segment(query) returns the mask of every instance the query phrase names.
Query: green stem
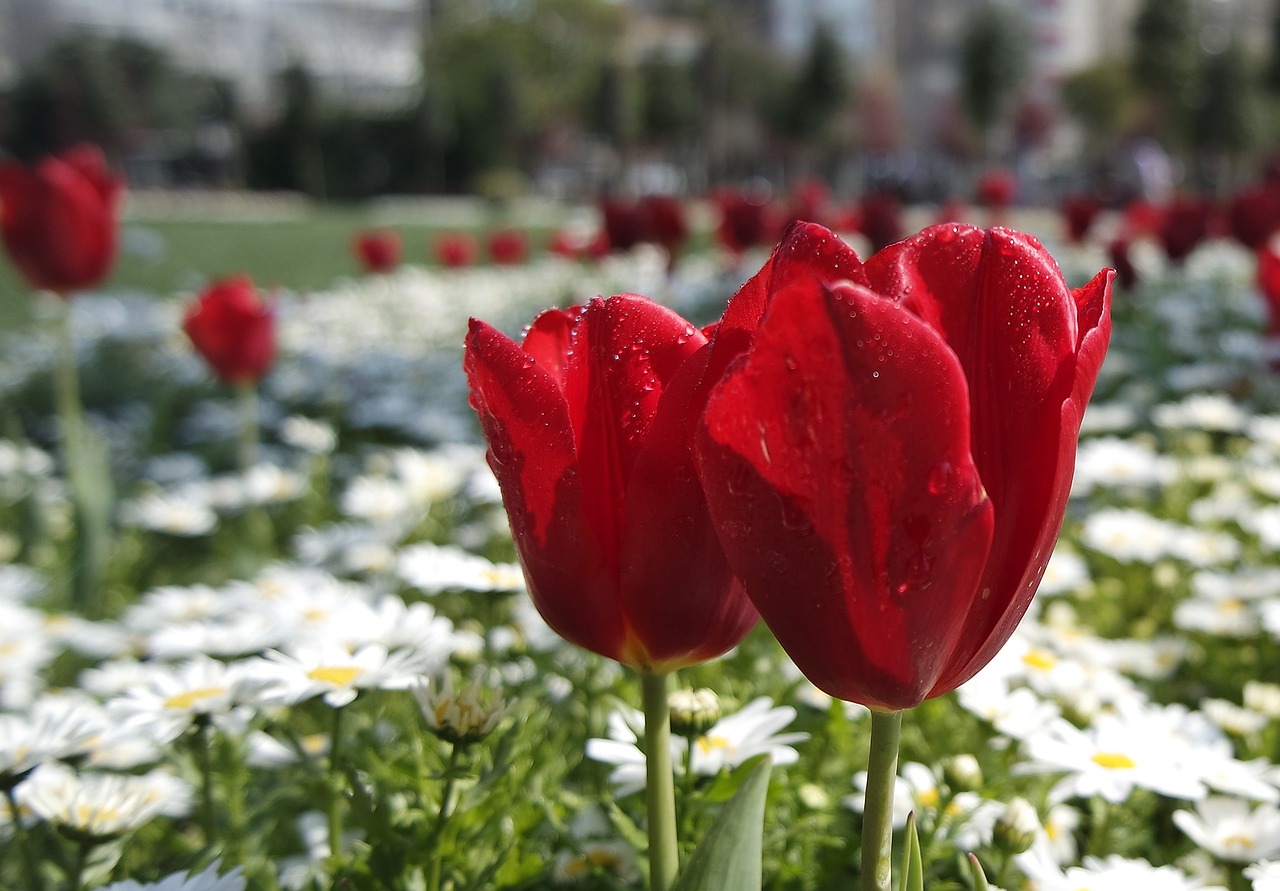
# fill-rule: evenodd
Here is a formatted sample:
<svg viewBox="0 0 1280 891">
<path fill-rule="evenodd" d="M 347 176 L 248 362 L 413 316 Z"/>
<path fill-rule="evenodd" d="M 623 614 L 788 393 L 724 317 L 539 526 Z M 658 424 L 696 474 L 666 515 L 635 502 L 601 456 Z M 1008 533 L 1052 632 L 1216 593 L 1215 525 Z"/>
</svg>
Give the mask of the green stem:
<svg viewBox="0 0 1280 891">
<path fill-rule="evenodd" d="M 72 891 L 80 891 L 83 887 L 83 874 L 94 844 L 91 840 L 85 839 L 79 842 L 75 861 L 71 872 L 68 876 L 68 888 Z"/>
<path fill-rule="evenodd" d="M 891 891 L 892 865 L 892 812 L 902 718 L 902 711 L 886 712 L 872 710 L 870 747 L 864 805 L 861 850 L 860 891 Z"/>
<path fill-rule="evenodd" d="M 77 434 L 83 425 L 83 411 L 78 380 L 77 362 L 71 324 L 71 304 L 64 299 L 58 334 L 58 353 L 55 374 L 55 401 L 62 429 L 64 459 L 70 458 L 66 453 L 70 435 Z"/>
<path fill-rule="evenodd" d="M 342 773 L 341 753 L 340 746 L 344 707 L 333 708 L 329 754 L 328 800 L 327 805 L 328 838 L 331 858 L 337 858 L 341 855 L 343 823 L 342 814 L 343 794 L 345 783 Z"/>
<path fill-rule="evenodd" d="M 447 821 L 452 811 L 458 764 L 461 753 L 460 747 L 455 743 L 450 743 L 450 754 L 445 770 L 445 783 L 441 793 L 440 805 L 435 823 L 428 838 L 426 848 L 430 857 L 427 891 L 440 891 L 443 869 L 443 859 L 440 842 Z"/>
<path fill-rule="evenodd" d="M 32 891 L 43 891 L 44 887 L 43 877 L 33 856 L 28 835 L 21 816 L 13 785 L 6 784 L 4 791 L 10 814 L 10 822 L 14 829 L 14 837 L 27 873 Z"/>
<path fill-rule="evenodd" d="M 237 447 L 238 462 L 242 471 L 247 470 L 257 462 L 259 440 L 258 421 L 258 395 L 255 383 L 251 381 L 243 381 L 236 385 L 237 399 L 239 415 L 239 433 Z"/>
<path fill-rule="evenodd" d="M 244 849 L 244 841 L 249 833 L 245 816 L 245 759 L 243 751 L 231 751 L 231 738 L 224 735 L 221 739 L 222 751 L 230 755 L 223 761 L 224 767 L 221 772 L 224 777 L 227 821 L 227 836 L 224 843 L 226 861 L 235 864 L 245 864 Z"/>
<path fill-rule="evenodd" d="M 207 716 L 202 716 L 196 720 L 196 737 L 195 746 L 201 774 L 202 799 L 201 806 L 201 814 L 206 846 L 212 849 L 217 833 L 216 811 L 214 796 L 214 773 L 212 761 L 212 741 L 210 731 L 210 722 Z"/>
<path fill-rule="evenodd" d="M 651 891 L 668 891 L 675 881 L 679 867 L 675 809 L 674 781 L 670 748 L 670 727 L 668 698 L 671 674 L 642 671 L 640 675 L 645 723 L 646 781 Z"/>
</svg>

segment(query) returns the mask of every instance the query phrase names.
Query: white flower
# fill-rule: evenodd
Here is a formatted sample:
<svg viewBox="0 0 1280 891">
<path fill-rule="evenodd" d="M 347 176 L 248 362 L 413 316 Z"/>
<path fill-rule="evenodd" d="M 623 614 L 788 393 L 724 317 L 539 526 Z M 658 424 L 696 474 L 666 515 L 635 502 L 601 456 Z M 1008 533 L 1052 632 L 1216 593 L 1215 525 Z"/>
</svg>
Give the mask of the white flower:
<svg viewBox="0 0 1280 891">
<path fill-rule="evenodd" d="M 47 695 L 34 702 L 26 714 L 0 714 L 0 778 L 11 779 L 43 763 L 87 752 L 105 726 L 104 716 L 96 705 L 77 696 Z"/>
<path fill-rule="evenodd" d="M 140 776 L 90 772 L 78 774 L 60 763 L 50 762 L 40 766 L 14 790 L 19 803 L 38 817 L 63 829 L 95 838 L 108 838 L 136 829 L 158 816 L 178 817 L 186 815 L 192 807 L 193 792 L 187 784 L 171 774 L 156 770 Z"/>
<path fill-rule="evenodd" d="M 1037 590 L 1039 596 L 1046 597 L 1073 592 L 1087 585 L 1090 579 L 1087 563 L 1076 553 L 1060 545 L 1053 550 L 1040 584 Z"/>
<path fill-rule="evenodd" d="M 179 737 L 198 718 L 223 719 L 231 713 L 246 682 L 243 668 L 200 656 L 178 666 L 156 665 L 147 673 L 146 683 L 132 687 L 108 704 L 108 709 L 129 731 L 143 735 L 161 745 Z"/>
<path fill-rule="evenodd" d="M 1045 882 L 1040 886 L 1047 891 L 1147 891 L 1192 891 L 1210 888 L 1198 879 L 1189 876 L 1172 866 L 1153 866 L 1145 860 L 1127 860 L 1116 855 L 1112 855 L 1104 860 L 1087 856 L 1083 866 L 1069 867 L 1062 876 L 1060 882 Z"/>
<path fill-rule="evenodd" d="M 1238 432 L 1244 430 L 1250 417 L 1227 397 L 1217 394 L 1199 394 L 1189 395 L 1179 403 L 1170 403 L 1157 406 L 1152 410 L 1152 420 L 1157 426 L 1172 429 L 1202 430 L 1220 432 Z"/>
<path fill-rule="evenodd" d="M 1249 736 L 1261 732 L 1269 722 L 1266 716 L 1226 700 L 1211 698 L 1201 702 L 1201 710 L 1217 725 L 1228 732 L 1240 736 Z"/>
<path fill-rule="evenodd" d="M 380 524 L 397 524 L 406 522 L 421 509 L 413 501 L 411 493 L 403 482 L 383 476 L 358 476 L 351 481 L 341 497 L 340 505 L 343 513 L 348 516 Z"/>
<path fill-rule="evenodd" d="M 282 441 L 295 448 L 317 455 L 330 453 L 336 448 L 337 436 L 332 426 L 326 422 L 298 415 L 294 415 L 285 419 L 281 424 L 279 434 Z"/>
<path fill-rule="evenodd" d="M 1136 440 L 1105 437 L 1085 441 L 1080 444 L 1072 487 L 1072 496 L 1086 495 L 1096 488 L 1121 486 L 1152 487 L 1165 485 L 1173 481 L 1178 470 L 1170 459 L 1157 453 L 1150 444 Z"/>
<path fill-rule="evenodd" d="M 140 884 L 134 881 L 123 881 L 102 887 L 97 891 L 244 891 L 246 884 L 241 867 L 237 867 L 220 876 L 218 872 L 221 866 L 220 861 L 215 861 L 201 873 L 190 873 L 176 872 L 155 883 Z"/>
<path fill-rule="evenodd" d="M 1194 811 L 1181 810 L 1174 813 L 1173 821 L 1197 845 L 1223 860 L 1235 863 L 1250 863 L 1280 855 L 1280 809 L 1272 805 L 1262 804 L 1251 809 L 1249 803 L 1240 799 L 1217 796 L 1213 796 L 1196 803 Z"/>
<path fill-rule="evenodd" d="M 218 524 L 218 517 L 205 501 L 193 496 L 193 489 L 170 489 L 150 493 L 122 502 L 119 509 L 122 524 L 175 536 L 196 537 L 209 534 L 215 530 Z"/>
<path fill-rule="evenodd" d="M 1176 798 L 1197 799 L 1206 795 L 1203 782 L 1188 771 L 1182 746 L 1168 745 L 1152 746 L 1150 740 L 1157 737 L 1153 721 L 1104 714 L 1097 717 L 1092 726 L 1082 730 L 1062 720 L 1053 721 L 1042 733 L 1029 737 L 1024 743 L 1029 760 L 1014 767 L 1019 773 L 1066 772 L 1050 794 L 1054 802 L 1073 797 L 1087 798 L 1097 794 L 1113 804 L 1123 802 L 1136 785 Z"/>
<path fill-rule="evenodd" d="M 1253 891 L 1280 891 L 1280 861 L 1261 861 L 1244 869 L 1244 875 L 1253 882 Z"/>
<path fill-rule="evenodd" d="M 711 776 L 726 768 L 733 768 L 760 754 L 769 754 L 776 765 L 794 764 L 800 757 L 792 745 L 808 739 L 808 733 L 778 733 L 797 716 L 792 707 L 773 707 L 770 699 L 761 696 L 739 711 L 722 718 L 691 745 L 676 737 L 670 739 L 674 770 L 679 774 L 685 773 L 684 756 L 687 748 L 691 756 L 690 768 L 695 775 Z M 644 789 L 646 759 L 637 742 L 644 730 L 644 716 L 636 710 L 622 709 L 611 713 L 608 719 L 608 738 L 587 740 L 586 757 L 616 766 L 609 779 L 620 797 Z"/>
<path fill-rule="evenodd" d="M 383 645 L 371 644 L 352 652 L 337 644 L 301 644 L 287 652 L 269 651 L 265 660 L 252 660 L 246 663 L 246 679 L 262 684 L 261 701 L 294 704 L 321 694 L 331 707 L 341 707 L 353 701 L 361 689 L 404 689 L 415 683 L 422 674 L 422 664 L 420 655 L 402 650 L 390 652 Z"/>
<path fill-rule="evenodd" d="M 522 570 L 514 564 L 494 563 L 480 556 L 456 547 L 420 543 L 401 550 L 396 568 L 397 573 L 410 585 L 426 593 L 432 593 L 452 589 L 480 592 L 522 591 L 526 587 Z"/>
<path fill-rule="evenodd" d="M 481 740 L 493 731 L 514 706 L 514 701 L 498 699 L 492 687 L 475 678 L 455 691 L 451 674 L 445 673 L 443 681 L 432 686 L 425 683 L 417 684 L 411 689 L 428 726 L 439 737 L 454 744 L 465 745 Z"/>
</svg>

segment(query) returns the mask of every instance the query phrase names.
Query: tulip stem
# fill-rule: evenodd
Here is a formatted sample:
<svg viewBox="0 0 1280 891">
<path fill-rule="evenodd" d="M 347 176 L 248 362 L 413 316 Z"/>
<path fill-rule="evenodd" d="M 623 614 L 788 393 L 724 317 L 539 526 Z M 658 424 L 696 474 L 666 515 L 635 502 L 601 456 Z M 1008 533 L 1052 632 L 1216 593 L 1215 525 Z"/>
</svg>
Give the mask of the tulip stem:
<svg viewBox="0 0 1280 891">
<path fill-rule="evenodd" d="M 892 867 L 892 812 L 902 718 L 902 711 L 884 712 L 872 709 L 871 714 L 871 734 L 866 787 L 865 791 L 861 847 L 860 891 L 891 891 Z"/>
<path fill-rule="evenodd" d="M 670 747 L 670 723 L 668 699 L 670 684 L 670 673 L 640 672 L 645 723 L 646 784 L 648 822 L 650 877 L 650 891 L 667 891 L 674 883 L 679 869 L 673 770 Z"/>
<path fill-rule="evenodd" d="M 243 472 L 253 466 L 257 460 L 259 438 L 258 427 L 258 397 L 256 383 L 248 380 L 236 384 L 239 419 L 238 458 L 240 468 Z"/>
</svg>

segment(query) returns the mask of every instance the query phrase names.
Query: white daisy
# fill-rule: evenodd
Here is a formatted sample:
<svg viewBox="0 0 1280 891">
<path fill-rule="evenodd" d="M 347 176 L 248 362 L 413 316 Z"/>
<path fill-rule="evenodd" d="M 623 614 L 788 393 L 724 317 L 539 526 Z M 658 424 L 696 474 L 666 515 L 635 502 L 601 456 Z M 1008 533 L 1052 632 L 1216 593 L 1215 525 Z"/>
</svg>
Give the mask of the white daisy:
<svg viewBox="0 0 1280 891">
<path fill-rule="evenodd" d="M 190 812 L 194 791 L 184 782 L 171 774 L 155 770 L 141 776 L 92 772 L 78 773 L 55 761 L 39 766 L 15 790 L 19 804 L 37 817 L 66 831 L 96 839 L 110 838 L 134 830 L 159 816 L 180 817 Z"/>
<path fill-rule="evenodd" d="M 102 887 L 97 891 L 244 891 L 246 884 L 241 867 L 237 867 L 220 876 L 221 861 L 215 861 L 200 873 L 190 873 L 176 872 L 155 883 L 141 884 L 135 881 L 127 880 Z"/>
<path fill-rule="evenodd" d="M 104 715 L 95 704 L 81 697 L 46 694 L 35 701 L 25 714 L 0 714 L 0 786 L 8 786 L 24 773 L 43 763 L 84 753 L 90 749 L 95 739 L 105 728 Z"/>
<path fill-rule="evenodd" d="M 808 739 L 808 733 L 778 733 L 797 716 L 791 707 L 774 707 L 768 697 L 759 697 L 739 712 L 723 717 L 703 735 L 689 745 L 685 740 L 672 736 L 671 741 L 673 768 L 678 775 L 685 773 L 684 756 L 687 749 L 691 752 L 691 769 L 696 775 L 711 776 L 726 768 L 732 768 L 760 754 L 769 754 L 776 765 L 796 763 L 799 755 L 792 745 Z M 638 742 L 644 731 L 644 715 L 638 711 L 624 708 L 611 713 L 608 719 L 608 739 L 588 739 L 585 754 L 590 759 L 616 765 L 609 779 L 620 797 L 645 788 L 646 757 Z"/>
<path fill-rule="evenodd" d="M 261 702 L 293 704 L 322 694 L 327 705 L 337 708 L 351 703 L 361 689 L 404 689 L 416 683 L 423 673 L 421 654 L 402 650 L 390 652 L 383 645 L 371 644 L 352 652 L 335 643 L 311 643 L 292 647 L 287 652 L 269 651 L 265 659 L 245 662 L 246 679 L 261 684 Z"/>
<path fill-rule="evenodd" d="M 228 717 L 238 703 L 240 692 L 247 684 L 243 668 L 200 656 L 178 666 L 155 665 L 148 674 L 145 684 L 132 687 L 108 703 L 108 711 L 131 732 L 141 734 L 162 745 L 176 739 L 198 719 L 211 719 L 218 723 Z"/>
<path fill-rule="evenodd" d="M 525 589 L 525 580 L 521 569 L 515 564 L 493 562 L 457 547 L 420 543 L 401 550 L 396 567 L 397 574 L 408 584 L 428 594 L 451 589 L 480 592 L 496 592 L 521 591 Z"/>
<path fill-rule="evenodd" d="M 1234 863 L 1250 863 L 1280 856 L 1280 808 L 1265 803 L 1251 808 L 1248 802 L 1234 798 L 1212 796 L 1196 803 L 1194 811 L 1182 810 L 1174 812 L 1173 821 L 1197 845 L 1223 860 Z"/>
<path fill-rule="evenodd" d="M 1253 891 L 1280 891 L 1280 861 L 1261 861 L 1245 868 L 1244 875 L 1252 881 Z"/>
<path fill-rule="evenodd" d="M 149 493 L 121 502 L 119 509 L 120 522 L 124 525 L 181 537 L 197 537 L 211 534 L 218 526 L 218 516 L 204 500 L 194 497 L 194 490 L 168 489 Z"/>
</svg>

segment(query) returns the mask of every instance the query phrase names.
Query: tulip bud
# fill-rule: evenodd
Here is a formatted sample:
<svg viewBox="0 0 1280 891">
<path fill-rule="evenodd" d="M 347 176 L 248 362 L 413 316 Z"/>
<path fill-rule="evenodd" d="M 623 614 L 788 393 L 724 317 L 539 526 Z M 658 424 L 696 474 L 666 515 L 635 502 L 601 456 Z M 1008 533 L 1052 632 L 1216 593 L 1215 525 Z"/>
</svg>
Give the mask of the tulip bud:
<svg viewBox="0 0 1280 891">
<path fill-rule="evenodd" d="M 719 699 L 715 692 L 706 688 L 695 690 L 681 690 L 673 691 L 668 698 L 671 732 L 687 739 L 696 739 L 702 736 L 720 719 L 722 711 Z"/>
<path fill-rule="evenodd" d="M 973 755 L 965 753 L 952 756 L 945 759 L 942 764 L 943 775 L 953 792 L 966 791 L 974 791 L 981 787 L 983 780 L 982 770 L 977 759 Z"/>
<path fill-rule="evenodd" d="M 998 849 L 1007 854 L 1014 855 L 1027 851 L 1034 842 L 1040 823 L 1036 810 L 1025 798 L 1015 797 L 1007 803 L 1004 810 L 997 819 L 993 831 L 993 842 Z"/>
</svg>

